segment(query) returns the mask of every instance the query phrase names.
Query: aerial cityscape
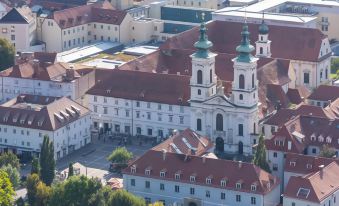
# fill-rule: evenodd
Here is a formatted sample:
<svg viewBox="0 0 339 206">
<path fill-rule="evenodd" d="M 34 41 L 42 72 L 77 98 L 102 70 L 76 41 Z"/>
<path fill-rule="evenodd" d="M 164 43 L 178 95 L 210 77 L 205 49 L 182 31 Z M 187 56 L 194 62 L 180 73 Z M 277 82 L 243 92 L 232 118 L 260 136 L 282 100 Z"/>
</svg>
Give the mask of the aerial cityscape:
<svg viewBox="0 0 339 206">
<path fill-rule="evenodd" d="M 339 206 L 339 138 L 339 0 L 0 0 L 0 206 Z"/>
</svg>

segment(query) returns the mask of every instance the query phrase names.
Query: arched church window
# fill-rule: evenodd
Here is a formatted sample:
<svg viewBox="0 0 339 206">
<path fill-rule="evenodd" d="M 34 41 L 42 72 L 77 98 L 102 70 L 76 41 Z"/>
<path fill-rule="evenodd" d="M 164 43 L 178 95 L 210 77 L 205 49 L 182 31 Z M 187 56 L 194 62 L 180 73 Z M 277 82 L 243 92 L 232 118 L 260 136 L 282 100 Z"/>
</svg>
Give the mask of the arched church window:
<svg viewBox="0 0 339 206">
<path fill-rule="evenodd" d="M 261 36 L 261 41 L 263 41 L 263 36 Z"/>
<path fill-rule="evenodd" d="M 256 123 L 254 123 L 253 126 L 253 134 L 256 134 Z"/>
<path fill-rule="evenodd" d="M 212 77 L 213 79 L 212 74 L 212 68 L 210 71 L 210 83 L 212 83 Z"/>
<path fill-rule="evenodd" d="M 202 90 L 198 89 L 198 95 L 201 95 L 201 91 Z"/>
<path fill-rule="evenodd" d="M 244 75 L 242 74 L 240 75 L 239 76 L 239 89 L 244 89 L 245 82 Z"/>
<path fill-rule="evenodd" d="M 223 118 L 222 113 L 221 115 L 220 113 L 216 115 L 216 130 L 219 131 L 223 131 Z"/>
<path fill-rule="evenodd" d="M 197 82 L 198 84 L 202 84 L 202 75 L 203 75 L 201 70 L 198 70 L 197 75 Z"/>
<path fill-rule="evenodd" d="M 252 88 L 256 87 L 255 86 L 255 77 L 253 73 L 252 75 Z"/>
<path fill-rule="evenodd" d="M 263 54 L 263 49 L 264 48 L 260 47 L 260 54 Z"/>
<path fill-rule="evenodd" d="M 239 96 L 240 101 L 241 100 L 243 100 L 243 95 L 241 93 Z"/>
<path fill-rule="evenodd" d="M 328 69 L 326 67 L 325 74 L 325 79 L 328 79 Z"/>
</svg>

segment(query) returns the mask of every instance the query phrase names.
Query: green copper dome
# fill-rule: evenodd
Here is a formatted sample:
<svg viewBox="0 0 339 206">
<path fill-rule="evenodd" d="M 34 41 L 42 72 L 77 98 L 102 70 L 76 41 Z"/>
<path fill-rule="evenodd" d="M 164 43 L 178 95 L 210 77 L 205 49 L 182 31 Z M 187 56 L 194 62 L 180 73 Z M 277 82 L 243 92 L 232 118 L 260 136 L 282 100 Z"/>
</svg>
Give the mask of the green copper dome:
<svg viewBox="0 0 339 206">
<path fill-rule="evenodd" d="M 269 28 L 267 24 L 266 24 L 264 20 L 262 20 L 262 22 L 259 27 L 259 34 L 260 34 L 264 35 L 269 33 Z"/>
<path fill-rule="evenodd" d="M 197 41 L 194 45 L 195 48 L 199 50 L 197 51 L 196 51 L 194 55 L 197 57 L 201 58 L 205 58 L 209 56 L 209 50 L 213 45 L 213 43 L 212 42 L 208 40 L 207 33 L 206 35 L 207 29 L 205 25 L 205 22 L 202 22 L 200 28 L 200 36 L 199 41 Z"/>
<path fill-rule="evenodd" d="M 241 42 L 239 46 L 237 46 L 236 50 L 239 54 L 237 57 L 237 61 L 244 62 L 250 62 L 253 57 L 251 53 L 254 51 L 254 48 L 250 43 L 249 37 L 250 33 L 248 30 L 248 26 L 249 25 L 245 24 L 243 25 L 243 29 L 241 33 L 242 38 Z"/>
</svg>

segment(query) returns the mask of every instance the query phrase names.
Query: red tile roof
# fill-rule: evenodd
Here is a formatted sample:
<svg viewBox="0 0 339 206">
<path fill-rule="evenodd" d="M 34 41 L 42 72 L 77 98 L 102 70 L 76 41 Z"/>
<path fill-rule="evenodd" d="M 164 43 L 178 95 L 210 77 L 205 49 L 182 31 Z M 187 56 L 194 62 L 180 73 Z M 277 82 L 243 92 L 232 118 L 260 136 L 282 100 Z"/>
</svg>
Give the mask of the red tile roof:
<svg viewBox="0 0 339 206">
<path fill-rule="evenodd" d="M 165 103 L 166 104 L 187 106 L 190 95 L 190 89 L 189 85 L 190 77 L 186 76 L 141 72 L 119 70 L 108 70 L 106 74 L 110 76 L 107 79 L 98 83 L 86 93 L 92 95 L 104 96 L 151 102 Z"/>
<path fill-rule="evenodd" d="M 222 188 L 221 184 L 221 180 L 226 180 L 227 182 L 225 189 L 236 190 L 250 193 L 263 194 L 267 194 L 280 184 L 280 180 L 251 163 L 246 163 L 217 159 L 213 159 L 204 157 L 194 156 L 149 150 L 145 154 L 135 161 L 130 164 L 123 172 L 124 174 L 147 177 L 158 179 L 164 179 L 170 181 L 176 181 L 180 182 L 207 186 L 211 187 Z M 194 174 L 196 178 L 195 182 L 190 182 L 190 176 Z M 236 183 L 242 182 L 241 189 L 236 189 Z M 180 180 L 175 180 L 175 174 L 180 172 Z M 150 169 L 151 171 L 149 176 L 144 174 L 146 169 Z M 166 171 L 165 177 L 160 177 L 160 171 Z M 206 184 L 206 178 L 211 177 L 211 184 Z M 136 167 L 136 173 L 131 173 L 131 167 Z M 251 185 L 256 185 L 256 191 L 251 191 Z"/>
<path fill-rule="evenodd" d="M 327 37 L 322 32 L 317 29 L 290 27 L 285 27 L 270 25 L 269 39 L 272 41 L 271 46 L 272 57 L 277 58 L 294 60 L 309 61 L 315 62 L 319 60 L 318 56 L 319 56 L 322 40 Z M 212 51 L 219 53 L 235 54 L 236 53 L 235 49 L 238 45 L 241 39 L 242 22 L 214 21 L 207 24 L 209 38 L 214 44 Z M 163 50 L 180 49 L 187 49 L 194 50 L 193 44 L 199 36 L 198 27 L 196 27 L 167 40 L 161 47 Z M 252 44 L 258 39 L 258 24 L 248 24 L 251 34 L 250 37 Z"/>
<path fill-rule="evenodd" d="M 326 166 L 333 162 L 338 162 L 339 164 L 339 160 L 334 159 L 330 158 L 318 157 L 306 155 L 291 153 L 286 153 L 285 164 L 284 171 L 286 172 L 290 172 L 300 174 L 307 174 L 319 171 L 319 167 L 320 165 L 324 165 Z M 290 162 L 295 162 L 295 164 L 290 164 Z"/>
<path fill-rule="evenodd" d="M 339 87 L 337 86 L 320 85 L 318 88 L 316 88 L 308 98 L 308 99 L 322 101 L 335 101 L 338 97 L 339 99 Z"/>
<path fill-rule="evenodd" d="M 153 150 L 160 151 L 164 149 L 169 152 L 175 153 L 201 156 L 209 152 L 214 146 L 211 140 L 208 138 L 200 135 L 190 129 L 187 129 L 169 138 L 160 144 L 151 149 Z M 191 152 L 193 148 L 194 152 Z"/>
<path fill-rule="evenodd" d="M 291 103 L 295 104 L 299 104 L 305 101 L 310 94 L 310 91 L 304 86 L 300 86 L 296 88 L 289 88 L 286 94 Z"/>
<path fill-rule="evenodd" d="M 116 25 L 120 25 L 124 19 L 127 14 L 128 13 L 124 11 L 114 10 L 105 6 L 106 4 L 99 5 L 95 4 L 86 5 L 70 8 L 54 12 L 49 18 L 54 19 L 59 26 L 64 29 L 81 25 L 89 23 L 103 23 Z"/>
<path fill-rule="evenodd" d="M 41 130 L 54 131 L 73 122 L 82 117 L 91 114 L 89 110 L 76 102 L 65 97 L 60 98 L 31 95 L 26 94 L 24 95 L 20 95 L 16 98 L 11 100 L 0 106 L 0 124 L 5 125 L 9 125 L 19 127 L 36 129 Z"/>
<path fill-rule="evenodd" d="M 292 176 L 287 184 L 286 189 L 284 195 L 286 197 L 297 199 L 304 200 L 317 203 L 320 203 L 339 189 L 338 172 L 339 174 L 339 166 L 337 162 L 333 162 L 328 165 L 321 170 L 302 177 L 296 177 Z M 305 192 L 302 192 L 303 188 Z"/>
</svg>

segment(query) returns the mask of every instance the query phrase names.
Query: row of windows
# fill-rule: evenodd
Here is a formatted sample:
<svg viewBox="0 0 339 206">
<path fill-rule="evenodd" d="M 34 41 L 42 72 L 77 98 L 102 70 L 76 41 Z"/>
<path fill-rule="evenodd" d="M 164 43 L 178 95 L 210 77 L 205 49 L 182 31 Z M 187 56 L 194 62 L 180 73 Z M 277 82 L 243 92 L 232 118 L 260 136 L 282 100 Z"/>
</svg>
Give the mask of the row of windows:
<svg viewBox="0 0 339 206">
<path fill-rule="evenodd" d="M 81 30 L 80 27 L 77 27 L 77 29 L 73 28 L 73 34 L 77 32 L 84 31 L 85 27 L 84 29 L 84 26 L 81 26 Z M 69 34 L 70 36 L 71 32 L 71 29 L 67 29 L 69 30 L 64 30 L 63 33 L 65 35 Z M 53 22 L 48 22 L 48 26 L 51 26 L 49 25 L 53 26 Z M 111 30 L 111 26 L 109 25 L 107 25 L 107 30 Z M 113 28 L 115 29 L 113 30 L 118 31 L 118 27 L 117 26 Z M 104 29 L 104 25 L 100 25 L 100 28 L 103 29 Z M 97 28 L 97 25 L 96 24 L 92 25 L 95 27 L 93 28 Z M 87 25 L 90 26 L 90 25 L 91 24 Z"/>
<path fill-rule="evenodd" d="M 146 106 L 149 110 L 152 106 L 152 104 L 157 104 L 157 108 L 158 110 L 162 110 L 165 106 L 164 104 L 157 103 L 145 102 L 136 101 L 134 106 L 138 108 L 141 107 L 146 103 Z M 98 96 L 93 96 L 93 101 L 95 102 L 99 102 L 99 100 Z M 173 111 L 173 105 L 168 105 L 168 111 Z M 108 103 L 108 98 L 104 97 L 103 98 L 103 103 Z M 114 103 L 115 105 L 119 105 L 119 100 L 117 99 L 115 99 Z M 184 113 L 184 107 L 182 106 L 180 106 L 180 112 L 183 113 Z M 129 101 L 125 101 L 125 106 L 129 106 Z"/>
<path fill-rule="evenodd" d="M 191 196 L 196 194 L 196 188 L 192 187 L 191 186 L 189 191 Z M 211 191 L 207 190 L 205 192 L 205 197 L 207 198 L 211 198 L 212 194 Z M 146 189 L 150 189 L 151 187 L 151 182 L 149 181 L 145 181 L 145 187 Z M 160 191 L 165 191 L 165 185 L 164 183 L 160 183 L 159 187 Z M 174 192 L 179 193 L 180 193 L 180 187 L 179 185 L 175 185 L 174 188 Z M 222 192 L 220 194 L 220 198 L 221 200 L 225 200 L 226 198 L 226 193 Z M 130 181 L 130 185 L 133 187 L 137 186 L 136 185 L 136 183 L 135 179 L 131 179 Z M 256 197 L 251 197 L 251 205 L 256 205 Z M 236 202 L 241 202 L 241 195 L 237 194 L 236 197 Z"/>
<path fill-rule="evenodd" d="M 224 130 L 223 126 L 224 128 L 223 118 L 222 114 L 217 114 L 216 117 L 216 125 L 215 129 L 218 131 L 224 131 Z M 202 131 L 202 120 L 199 118 L 198 117 L 196 124 L 196 130 L 198 131 Z M 243 136 L 244 134 L 244 129 L 243 124 L 238 124 L 238 136 Z M 254 132 L 255 134 L 255 129 L 256 125 L 254 123 Z"/>
</svg>

